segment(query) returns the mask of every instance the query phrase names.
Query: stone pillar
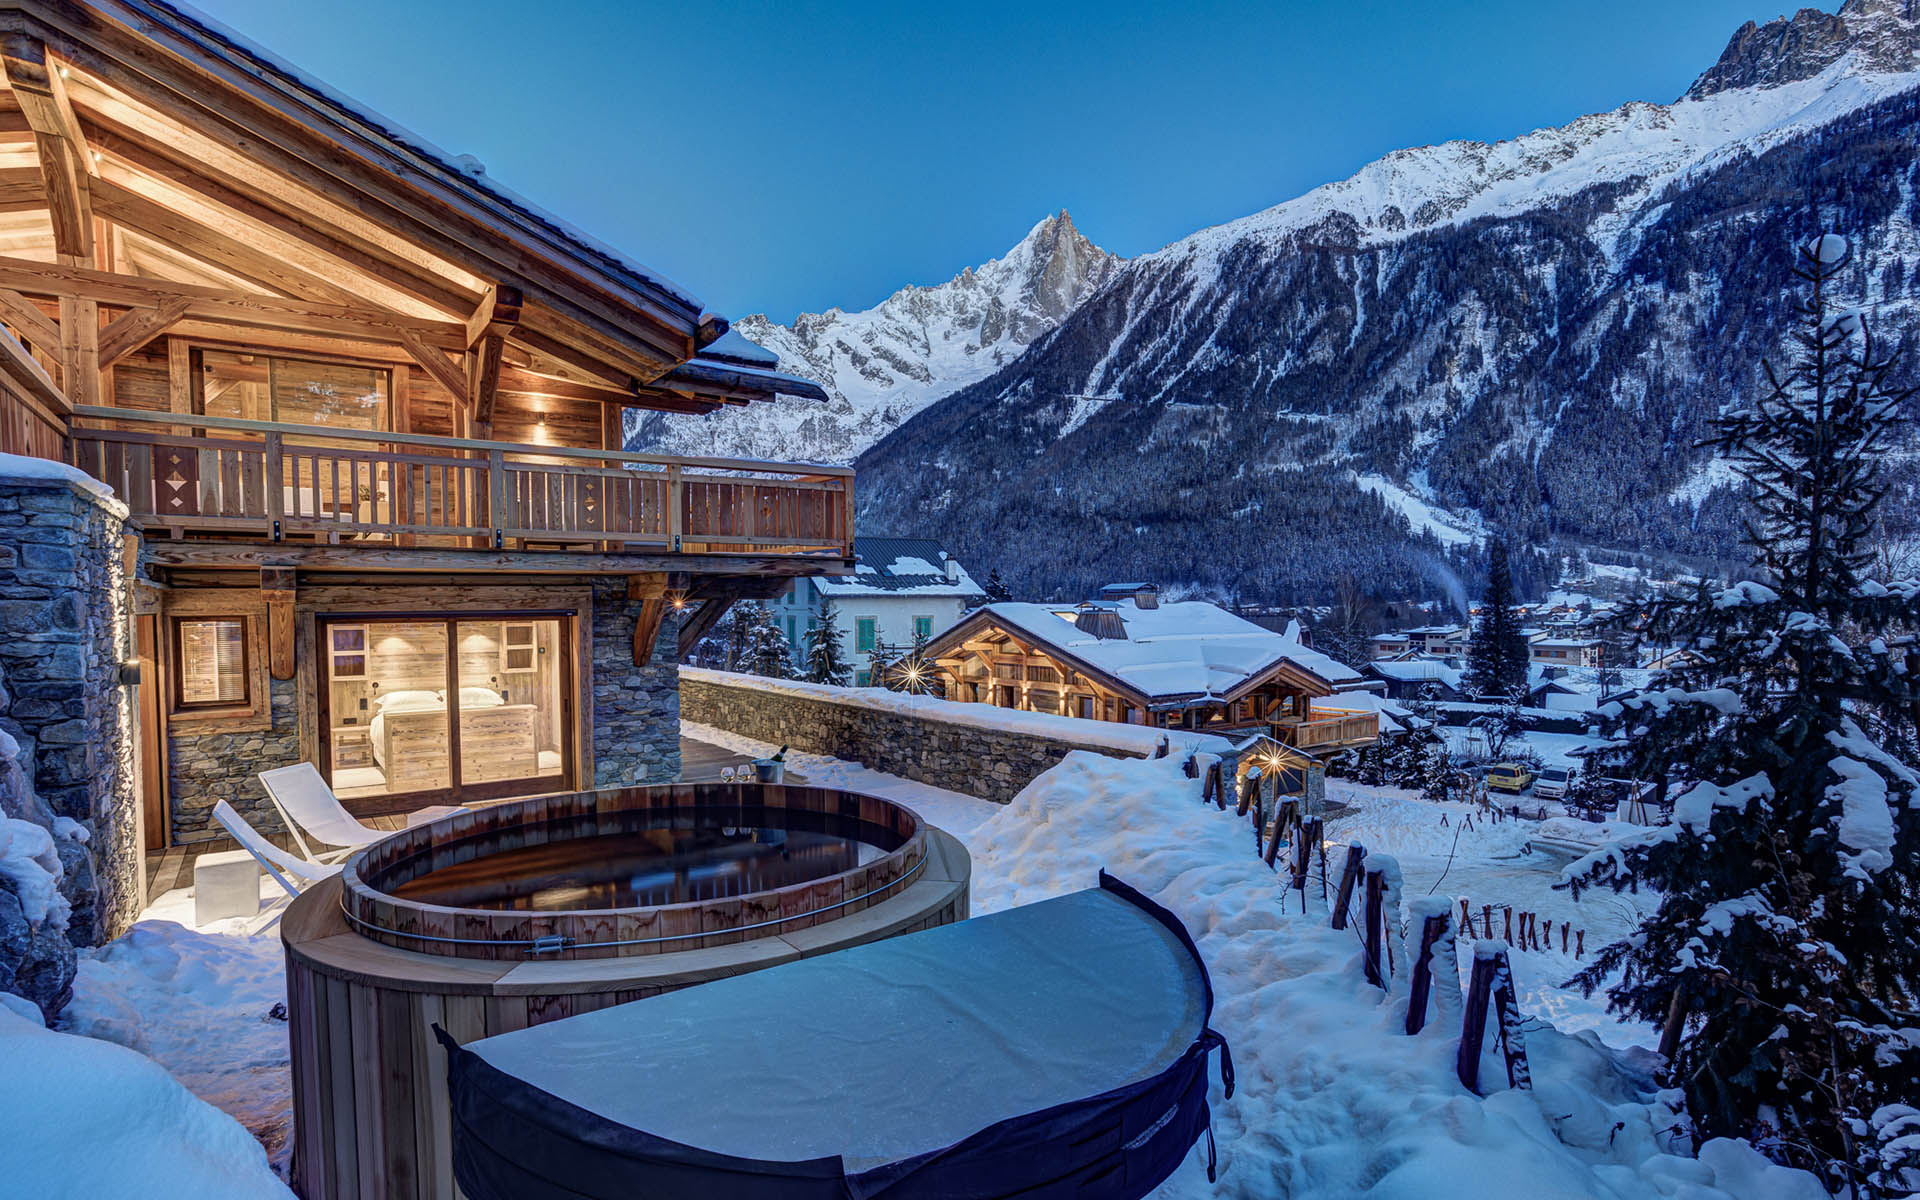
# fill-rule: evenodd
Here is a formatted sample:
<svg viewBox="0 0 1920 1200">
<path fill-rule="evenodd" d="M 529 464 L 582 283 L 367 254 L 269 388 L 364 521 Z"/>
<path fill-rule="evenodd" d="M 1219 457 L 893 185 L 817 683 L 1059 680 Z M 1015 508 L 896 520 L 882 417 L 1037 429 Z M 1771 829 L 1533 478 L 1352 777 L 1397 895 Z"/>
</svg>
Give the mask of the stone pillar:
<svg viewBox="0 0 1920 1200">
<path fill-rule="evenodd" d="M 123 559 L 126 510 L 97 484 L 70 468 L 37 460 L 0 459 L 0 669 L 7 694 L 0 727 L 21 744 L 16 762 L 32 764 L 31 786 L 56 836 L 65 868 L 61 887 L 72 907 L 67 936 L 77 945 L 91 945 L 118 935 L 130 924 L 144 903 L 144 869 L 135 786 L 136 720 L 132 690 L 119 682 L 120 665 L 132 657 L 130 638 L 131 595 Z"/>
<path fill-rule="evenodd" d="M 614 787 L 674 781 L 680 774 L 679 724 L 680 712 L 677 621 L 662 620 L 650 664 L 636 666 L 632 638 L 643 601 L 628 599 L 624 577 L 594 578 L 591 629 L 594 787 Z"/>
</svg>

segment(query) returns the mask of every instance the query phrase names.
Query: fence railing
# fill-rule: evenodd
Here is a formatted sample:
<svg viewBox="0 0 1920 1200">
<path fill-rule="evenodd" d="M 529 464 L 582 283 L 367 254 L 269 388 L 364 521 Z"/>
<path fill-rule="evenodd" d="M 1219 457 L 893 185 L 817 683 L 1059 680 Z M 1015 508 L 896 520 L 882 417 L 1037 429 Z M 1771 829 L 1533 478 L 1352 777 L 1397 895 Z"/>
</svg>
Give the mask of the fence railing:
<svg viewBox="0 0 1920 1200">
<path fill-rule="evenodd" d="M 1276 724 L 1277 737 L 1286 744 L 1298 749 L 1311 749 L 1360 744 L 1376 740 L 1379 736 L 1378 713 L 1366 710 L 1313 708 L 1306 719 Z"/>
<path fill-rule="evenodd" d="M 851 555 L 853 471 L 846 468 L 738 460 L 659 456 L 94 407 L 77 408 L 70 440 L 73 463 L 111 486 L 149 533 L 248 540 L 386 541 L 402 545 L 473 545 L 530 550 L 591 548 L 608 551 Z"/>
</svg>

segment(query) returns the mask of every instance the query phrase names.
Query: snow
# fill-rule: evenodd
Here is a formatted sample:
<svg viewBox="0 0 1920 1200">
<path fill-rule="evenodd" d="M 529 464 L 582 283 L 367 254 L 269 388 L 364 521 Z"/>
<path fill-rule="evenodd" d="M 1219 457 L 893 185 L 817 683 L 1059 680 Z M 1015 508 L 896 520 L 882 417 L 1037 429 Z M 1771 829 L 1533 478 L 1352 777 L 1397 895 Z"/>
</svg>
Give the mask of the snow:
<svg viewBox="0 0 1920 1200">
<path fill-rule="evenodd" d="M 1153 754 L 1164 743 L 1177 753 L 1196 749 L 1220 752 L 1230 747 L 1228 740 L 1214 735 L 1007 709 L 987 704 L 966 703 L 875 688 L 850 688 L 683 666 L 682 678 L 755 688 L 773 693 L 850 705 L 883 712 L 902 713 L 984 729 L 1022 732 L 1141 755 Z"/>
<path fill-rule="evenodd" d="M 1845 875 L 1863 880 L 1893 864 L 1895 827 L 1885 779 L 1872 766 L 1841 754 L 1830 760 L 1828 766 L 1841 778 L 1827 789 L 1828 798 L 1840 803 L 1841 811 L 1836 822 L 1836 833 L 1843 850 L 1840 857 L 1846 864 Z"/>
<path fill-rule="evenodd" d="M 236 1120 L 193 1095 L 153 1060 L 110 1042 L 47 1029 L 13 1003 L 0 1004 L 0 1154 L 0 1183 L 10 1195 L 48 1200 L 137 1195 L 154 1200 L 293 1196 L 269 1169 L 266 1152 Z"/>
<path fill-rule="evenodd" d="M 1073 607 L 1015 602 L 991 604 L 983 610 L 995 620 L 1131 686 L 1153 700 L 1226 695 L 1285 659 L 1331 684 L 1358 681 L 1361 676 L 1346 665 L 1205 601 L 1167 602 L 1145 610 L 1132 600 L 1107 603 L 1120 615 L 1127 637 L 1099 639 L 1075 626 Z"/>
<path fill-rule="evenodd" d="M 1463 515 L 1449 512 L 1379 474 L 1364 473 L 1355 475 L 1355 482 L 1364 490 L 1375 494 L 1406 518 L 1415 535 L 1427 533 L 1446 546 L 1471 545 L 1486 532 L 1476 515 Z"/>
<path fill-rule="evenodd" d="M 13 881 L 25 917 L 31 925 L 49 924 L 54 929 L 65 930 L 70 915 L 70 902 L 60 893 L 59 884 L 63 871 L 53 837 L 46 828 L 29 821 L 0 816 L 0 875 Z"/>
<path fill-rule="evenodd" d="M 77 467 L 52 460 L 0 452 L 0 482 L 60 482 L 72 484 L 104 502 L 117 515 L 124 518 L 129 511 L 123 503 L 117 499 L 109 486 L 87 474 Z"/>
<path fill-rule="evenodd" d="M 1816 260 L 1823 266 L 1837 265 L 1845 259 L 1849 250 L 1847 239 L 1840 235 L 1829 233 L 1817 237 L 1810 250 Z"/>
<path fill-rule="evenodd" d="M 1534 1090 L 1509 1090 L 1491 1036 L 1485 1046 L 1482 1080 L 1494 1093 L 1482 1100 L 1465 1091 L 1453 1073 L 1458 1019 L 1449 1009 L 1461 981 L 1440 970 L 1434 1019 L 1420 1036 L 1405 1036 L 1405 958 L 1388 993 L 1366 985 L 1359 971 L 1357 933 L 1331 930 L 1316 885 L 1302 904 L 1255 856 L 1242 823 L 1198 802 L 1198 786 L 1171 760 L 1115 760 L 1078 752 L 1038 779 L 967 838 L 974 855 L 974 910 L 988 912 L 1082 888 L 1104 866 L 1181 916 L 1210 967 L 1217 1003 L 1213 1023 L 1232 1044 L 1239 1088 L 1229 1101 L 1216 1083 L 1211 1098 L 1220 1182 L 1208 1185 L 1200 1151 L 1156 1192 L 1162 1198 L 1361 1197 L 1448 1200 L 1513 1195 L 1769 1200 L 1813 1200 L 1824 1195 L 1810 1176 L 1774 1167 L 1740 1142 L 1710 1142 L 1697 1160 L 1678 1152 L 1672 1097 L 1653 1088 L 1645 1052 L 1611 1052 L 1591 1034 L 1569 1036 L 1525 1008 Z M 1383 809 L 1377 829 L 1419 830 L 1430 849 L 1438 827 Z M 1422 876 L 1397 846 L 1410 893 L 1420 889 Z M 1526 955 L 1515 952 L 1516 974 L 1524 980 Z M 1415 912 L 1438 910 L 1433 901 L 1415 900 Z"/>
</svg>

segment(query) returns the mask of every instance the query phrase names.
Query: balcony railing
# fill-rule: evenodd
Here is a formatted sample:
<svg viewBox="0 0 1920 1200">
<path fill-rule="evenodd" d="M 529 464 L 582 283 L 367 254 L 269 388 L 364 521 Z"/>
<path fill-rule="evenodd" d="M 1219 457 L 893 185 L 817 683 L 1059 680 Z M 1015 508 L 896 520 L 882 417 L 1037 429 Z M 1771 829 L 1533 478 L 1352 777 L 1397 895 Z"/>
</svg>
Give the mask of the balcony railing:
<svg viewBox="0 0 1920 1200">
<path fill-rule="evenodd" d="M 74 464 L 111 486 L 149 536 L 255 541 L 381 542 L 398 545 L 526 550 L 589 549 L 605 552 L 851 555 L 853 473 L 849 468 L 639 454 L 310 426 L 113 408 L 81 407 L 75 409 L 70 441 Z"/>
<path fill-rule="evenodd" d="M 1276 725 L 1276 736 L 1285 744 L 1301 750 L 1330 749 L 1364 744 L 1377 740 L 1379 735 L 1378 714 L 1367 710 L 1313 708 L 1306 719 L 1282 722 Z"/>
</svg>

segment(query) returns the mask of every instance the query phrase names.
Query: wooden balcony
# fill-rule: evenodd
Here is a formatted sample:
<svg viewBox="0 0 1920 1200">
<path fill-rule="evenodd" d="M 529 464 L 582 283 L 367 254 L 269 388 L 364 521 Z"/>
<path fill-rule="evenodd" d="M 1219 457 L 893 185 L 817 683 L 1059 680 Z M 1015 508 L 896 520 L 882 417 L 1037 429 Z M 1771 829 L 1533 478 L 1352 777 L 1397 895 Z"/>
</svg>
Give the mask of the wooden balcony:
<svg viewBox="0 0 1920 1200">
<path fill-rule="evenodd" d="M 1307 718 L 1284 721 L 1274 725 L 1275 736 L 1286 745 L 1304 751 L 1328 751 L 1366 745 L 1379 739 L 1378 713 L 1366 710 L 1313 708 Z"/>
<path fill-rule="evenodd" d="M 73 463 L 113 488 L 149 540 L 348 545 L 377 549 L 459 548 L 511 552 L 850 558 L 852 554 L 852 470 L 759 461 L 676 457 L 321 427 L 115 408 L 75 407 L 69 439 Z"/>
</svg>

